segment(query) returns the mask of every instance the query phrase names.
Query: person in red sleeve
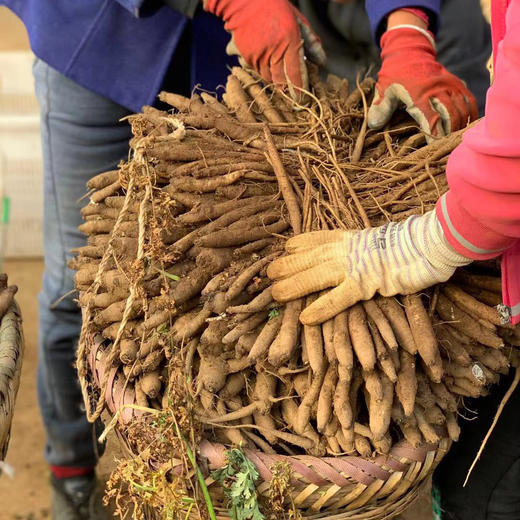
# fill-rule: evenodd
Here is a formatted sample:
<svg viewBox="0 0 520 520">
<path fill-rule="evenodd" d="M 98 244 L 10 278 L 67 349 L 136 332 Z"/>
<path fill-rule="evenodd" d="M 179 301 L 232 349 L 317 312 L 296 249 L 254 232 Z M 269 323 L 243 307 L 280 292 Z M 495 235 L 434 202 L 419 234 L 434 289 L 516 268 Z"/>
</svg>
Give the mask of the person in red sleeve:
<svg viewBox="0 0 520 520">
<path fill-rule="evenodd" d="M 457 267 L 479 260 L 501 257 L 503 286 L 503 323 L 519 324 L 520 320 L 520 142 L 517 127 L 520 116 L 520 100 L 513 94 L 520 83 L 520 0 L 497 0 L 492 3 L 492 19 L 494 62 L 494 82 L 488 92 L 484 119 L 465 133 L 462 144 L 453 152 L 447 165 L 449 191 L 437 203 L 435 209 L 422 216 L 413 216 L 404 221 L 358 232 L 326 231 L 303 234 L 288 240 L 286 248 L 289 254 L 274 261 L 268 268 L 268 275 L 274 280 L 273 297 L 284 303 L 320 290 L 326 292 L 302 312 L 301 321 L 306 324 L 321 323 L 359 301 L 369 299 L 377 293 L 387 296 L 413 293 L 450 278 Z M 516 392 L 504 411 L 496 429 L 466 488 L 461 485 L 490 421 L 500 395 L 496 391 L 482 411 L 475 425 L 471 423 L 437 472 L 435 479 L 440 495 L 440 517 L 452 520 L 511 520 L 520 518 L 520 415 L 514 405 L 520 405 L 520 395 Z M 425 56 L 434 47 L 424 26 L 413 20 L 393 23 L 400 12 L 388 18 L 388 28 L 381 38 L 383 62 L 377 86 L 378 96 L 370 111 L 371 126 L 377 127 L 384 123 L 400 102 L 436 136 L 451 130 L 460 122 L 465 111 L 474 116 L 472 102 L 453 78 L 443 72 L 440 76 L 450 91 L 450 96 L 431 96 L 438 83 L 428 81 L 427 70 L 438 70 L 432 60 L 420 63 L 414 54 Z M 401 65 L 410 58 L 414 68 Z"/>
</svg>

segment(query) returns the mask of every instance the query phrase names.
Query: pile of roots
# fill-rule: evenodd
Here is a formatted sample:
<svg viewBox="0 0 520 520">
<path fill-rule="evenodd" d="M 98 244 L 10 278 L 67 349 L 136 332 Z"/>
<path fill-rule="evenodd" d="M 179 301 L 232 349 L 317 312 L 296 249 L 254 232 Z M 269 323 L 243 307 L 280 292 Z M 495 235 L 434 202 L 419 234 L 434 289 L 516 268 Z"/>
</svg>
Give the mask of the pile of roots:
<svg viewBox="0 0 520 520">
<path fill-rule="evenodd" d="M 426 212 L 446 190 L 445 167 L 449 154 L 461 140 L 462 132 L 426 144 L 426 138 L 408 118 L 397 117 L 383 131 L 367 132 L 366 111 L 373 95 L 373 81 L 367 78 L 350 90 L 346 81 L 332 76 L 322 83 L 311 70 L 312 92 L 302 93 L 300 102 L 263 85 L 243 69 L 232 69 L 222 102 L 205 92 L 187 98 L 162 92 L 160 99 L 174 108 L 166 112 L 150 107 L 128 118 L 133 130 L 130 158 L 115 171 L 105 172 L 89 181 L 90 202 L 83 210 L 88 245 L 77 250 L 72 263 L 84 319 L 78 356 L 78 367 L 90 419 L 98 417 L 106 403 L 112 413 L 128 404 L 160 409 L 176 403 L 179 381 L 183 381 L 185 410 L 201 428 L 203 438 L 272 452 L 323 455 L 387 453 L 396 441 L 404 438 L 414 446 L 448 437 L 458 439 L 457 411 L 464 397 L 480 397 L 510 367 L 504 337 L 515 344 L 520 336 L 502 325 L 496 306 L 501 303 L 499 270 L 491 263 L 460 270 L 450 282 L 416 295 L 392 298 L 380 297 L 358 304 L 320 326 L 300 326 L 299 313 L 316 295 L 282 306 L 273 300 L 266 269 L 270 261 L 284 253 L 285 239 L 301 232 L 324 229 L 360 229 Z M 141 412 L 129 406 L 118 418 L 125 423 Z"/>
</svg>

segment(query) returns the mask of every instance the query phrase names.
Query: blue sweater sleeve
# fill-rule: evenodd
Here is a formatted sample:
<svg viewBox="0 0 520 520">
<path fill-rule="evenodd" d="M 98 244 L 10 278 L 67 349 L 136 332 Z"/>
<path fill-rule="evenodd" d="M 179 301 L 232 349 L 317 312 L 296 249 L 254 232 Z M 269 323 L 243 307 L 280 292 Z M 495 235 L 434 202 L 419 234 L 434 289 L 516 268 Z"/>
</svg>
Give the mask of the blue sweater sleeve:
<svg viewBox="0 0 520 520">
<path fill-rule="evenodd" d="M 441 0 L 365 0 L 366 9 L 370 20 L 371 29 L 374 38 L 377 43 L 384 29 L 382 23 L 390 13 L 400 8 L 409 7 L 421 8 L 427 11 L 430 16 L 431 21 L 430 30 L 436 33 L 440 12 Z"/>
</svg>

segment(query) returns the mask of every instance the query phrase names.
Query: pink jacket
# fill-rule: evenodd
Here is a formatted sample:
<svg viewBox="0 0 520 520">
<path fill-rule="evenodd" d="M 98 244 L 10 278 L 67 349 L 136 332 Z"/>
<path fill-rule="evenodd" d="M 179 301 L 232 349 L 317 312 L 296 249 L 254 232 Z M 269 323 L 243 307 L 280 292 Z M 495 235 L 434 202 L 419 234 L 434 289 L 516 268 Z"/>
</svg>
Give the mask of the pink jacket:
<svg viewBox="0 0 520 520">
<path fill-rule="evenodd" d="M 494 61 L 494 82 L 488 91 L 485 116 L 476 126 L 465 133 L 462 144 L 453 152 L 448 162 L 447 173 L 450 191 L 437 202 L 437 213 L 449 243 L 461 254 L 474 259 L 486 259 L 502 255 L 503 302 L 507 306 L 514 324 L 520 322 L 520 0 L 492 0 L 492 22 Z"/>
</svg>

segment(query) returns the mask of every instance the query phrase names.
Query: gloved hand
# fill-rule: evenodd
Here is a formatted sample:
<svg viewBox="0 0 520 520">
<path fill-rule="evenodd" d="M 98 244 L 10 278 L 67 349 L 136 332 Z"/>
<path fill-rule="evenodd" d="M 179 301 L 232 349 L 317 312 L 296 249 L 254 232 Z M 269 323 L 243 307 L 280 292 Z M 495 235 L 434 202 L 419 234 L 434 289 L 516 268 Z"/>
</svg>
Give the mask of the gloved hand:
<svg viewBox="0 0 520 520">
<path fill-rule="evenodd" d="M 278 302 L 287 302 L 324 289 L 332 288 L 303 311 L 300 317 L 302 323 L 312 325 L 324 322 L 359 301 L 371 299 L 377 291 L 384 296 L 413 293 L 450 278 L 456 267 L 468 264 L 471 260 L 457 253 L 447 242 L 435 212 L 431 211 L 423 216 L 413 216 L 401 223 L 389 223 L 381 227 L 356 232 L 348 231 L 320 231 L 302 234 L 287 240 L 286 249 L 289 255 L 275 260 L 268 266 L 267 275 L 273 280 L 272 295 Z"/>
<path fill-rule="evenodd" d="M 449 72 L 437 61 L 433 35 L 424 29 L 407 25 L 394 27 L 385 32 L 381 39 L 381 53 L 382 65 L 379 72 L 375 98 L 368 112 L 368 126 L 373 129 L 380 129 L 387 123 L 400 104 L 404 104 L 408 113 L 415 119 L 423 131 L 434 136 L 443 136 L 466 126 L 468 122 L 478 117 L 478 107 L 474 97 L 461 80 Z"/>
<path fill-rule="evenodd" d="M 265 81 L 308 89 L 308 79 L 304 53 L 304 48 L 310 59 L 319 65 L 323 65 L 326 58 L 318 36 L 314 33 L 305 17 L 287 0 L 203 0 L 204 9 L 216 15 L 224 20 L 226 30 L 231 33 L 232 37 L 226 53 L 239 55 L 247 65 L 253 68 Z"/>
</svg>

